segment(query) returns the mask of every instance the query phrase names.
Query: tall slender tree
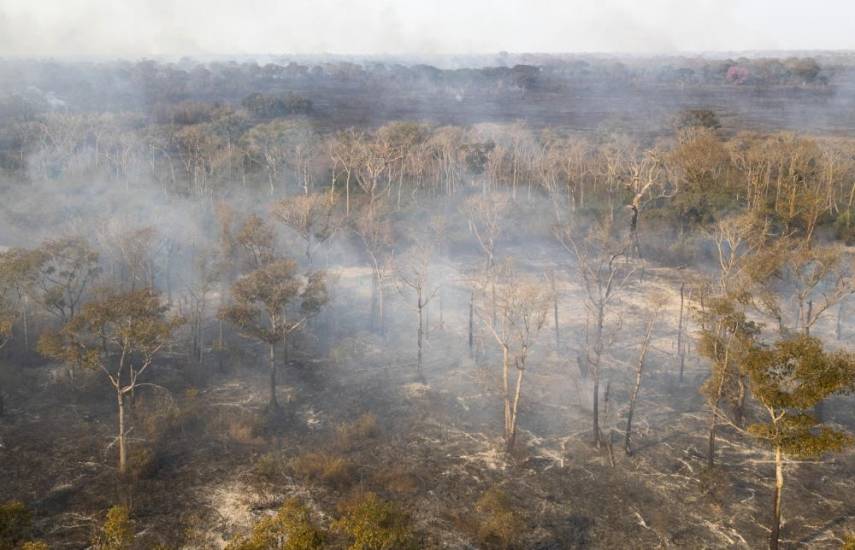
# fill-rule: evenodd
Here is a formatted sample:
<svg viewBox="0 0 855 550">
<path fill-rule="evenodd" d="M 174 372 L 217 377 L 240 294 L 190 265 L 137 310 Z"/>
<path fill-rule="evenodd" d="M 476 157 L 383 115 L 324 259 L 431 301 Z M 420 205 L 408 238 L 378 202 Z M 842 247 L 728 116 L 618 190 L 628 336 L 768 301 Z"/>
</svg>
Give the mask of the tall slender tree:
<svg viewBox="0 0 855 550">
<path fill-rule="evenodd" d="M 278 259 L 270 262 L 236 281 L 231 289 L 232 303 L 220 309 L 220 316 L 234 324 L 243 336 L 262 342 L 268 346 L 270 391 L 269 404 L 272 413 L 280 408 L 276 392 L 277 379 L 276 347 L 280 342 L 284 343 L 290 335 L 301 327 L 309 317 L 317 313 L 327 300 L 323 272 L 313 272 L 302 278 L 298 273 L 296 262 L 288 259 Z"/>
<path fill-rule="evenodd" d="M 171 340 L 174 331 L 184 319 L 168 316 L 167 308 L 156 291 L 147 288 L 128 292 L 106 291 L 94 300 L 84 305 L 79 314 L 72 319 L 57 333 L 48 333 L 40 339 L 39 350 L 47 356 L 102 372 L 109 381 L 115 393 L 118 415 L 117 447 L 119 451 L 118 468 L 123 475 L 127 468 L 127 454 L 126 397 L 142 384 L 141 377 L 154 363 L 155 357 Z"/>
</svg>

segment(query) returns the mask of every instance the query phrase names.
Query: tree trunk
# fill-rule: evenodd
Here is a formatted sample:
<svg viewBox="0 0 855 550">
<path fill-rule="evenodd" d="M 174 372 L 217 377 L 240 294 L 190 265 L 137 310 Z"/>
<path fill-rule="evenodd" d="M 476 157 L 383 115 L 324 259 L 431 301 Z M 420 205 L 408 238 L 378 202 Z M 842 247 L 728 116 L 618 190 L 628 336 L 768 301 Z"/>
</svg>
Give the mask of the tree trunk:
<svg viewBox="0 0 855 550">
<path fill-rule="evenodd" d="M 560 331 L 559 322 L 558 299 L 558 295 L 556 286 L 555 275 L 551 277 L 552 292 L 553 296 L 553 315 L 555 338 L 556 350 L 560 350 Z"/>
<path fill-rule="evenodd" d="M 123 475 L 126 473 L 127 465 L 127 459 L 125 433 L 125 417 L 124 396 L 120 387 L 117 390 L 118 420 L 118 436 L 119 458 L 119 473 Z"/>
<path fill-rule="evenodd" d="M 378 280 L 377 292 L 378 300 L 378 314 L 379 332 L 381 336 L 385 336 L 384 308 L 384 295 L 382 286 L 382 282 Z"/>
<path fill-rule="evenodd" d="M 419 298 L 418 311 L 418 333 L 417 344 L 418 348 L 417 353 L 417 367 L 420 373 L 421 372 L 423 360 L 423 321 L 424 313 L 423 315 L 424 308 L 421 302 L 421 298 Z"/>
<path fill-rule="evenodd" d="M 511 407 L 509 391 L 509 357 L 507 345 L 502 345 L 503 359 L 503 385 L 504 407 L 504 425 L 506 430 L 510 423 Z"/>
<path fill-rule="evenodd" d="M 610 466 L 614 468 L 616 463 L 615 462 L 613 444 L 613 429 L 609 426 L 608 433 L 608 437 L 602 438 L 608 452 Z M 609 415 L 610 381 L 607 382 L 604 394 L 604 408 L 603 415 L 607 422 L 608 422 Z"/>
<path fill-rule="evenodd" d="M 508 452 L 512 451 L 515 444 L 517 429 L 518 407 L 521 394 L 521 388 L 524 372 L 524 368 L 518 368 L 518 373 L 515 390 L 513 402 L 510 419 L 510 425 L 506 427 L 507 438 L 506 441 L 506 449 Z"/>
<path fill-rule="evenodd" d="M 713 409 L 711 416 L 708 440 L 708 448 L 707 465 L 710 469 L 714 467 L 715 451 L 717 420 L 717 404 Z"/>
<path fill-rule="evenodd" d="M 378 330 L 377 324 L 378 312 L 378 285 L 376 273 L 372 277 L 371 299 L 370 311 L 370 327 L 373 332 L 377 332 Z"/>
<path fill-rule="evenodd" d="M 475 292 L 473 289 L 470 294 L 469 311 L 468 340 L 469 347 L 470 357 L 474 357 L 474 304 Z"/>
<path fill-rule="evenodd" d="M 649 348 L 656 317 L 652 317 L 648 322 L 645 336 L 640 353 L 636 370 L 636 378 L 634 388 L 631 396 L 628 413 L 625 437 L 625 451 L 627 455 L 632 455 L 631 444 L 631 429 L 633 416 L 635 407 L 640 389 L 643 370 L 645 361 Z"/>
<path fill-rule="evenodd" d="M 679 373 L 679 381 L 683 382 L 684 373 L 685 359 L 683 337 L 684 311 L 684 297 L 685 283 L 681 283 L 680 292 L 680 306 L 678 324 L 677 349 L 680 364 Z"/>
<path fill-rule="evenodd" d="M 25 301 L 23 309 L 23 322 L 24 340 L 24 344 L 25 352 L 29 352 L 30 345 L 29 344 L 29 328 L 28 301 L 25 297 Z"/>
<path fill-rule="evenodd" d="M 593 433 L 594 443 L 598 449 L 600 444 L 599 413 L 599 373 L 596 369 L 594 372 L 593 401 Z"/>
<path fill-rule="evenodd" d="M 278 409 L 279 406 L 276 395 L 276 374 L 275 351 L 275 344 L 269 344 L 269 358 L 270 380 L 270 409 Z"/>
<path fill-rule="evenodd" d="M 737 377 L 738 387 L 737 403 L 735 407 L 734 416 L 735 416 L 734 420 L 737 426 L 742 427 L 744 419 L 746 398 L 747 394 L 746 381 L 745 376 L 740 375 Z"/>
<path fill-rule="evenodd" d="M 594 363 L 591 370 L 593 375 L 594 386 L 593 391 L 593 433 L 594 443 L 598 449 L 600 444 L 599 413 L 599 384 L 601 357 L 603 349 L 604 308 L 604 304 L 598 304 L 597 319 L 597 328 L 594 352 Z"/>
<path fill-rule="evenodd" d="M 775 451 L 776 480 L 773 495 L 773 512 L 771 529 L 769 541 L 769 546 L 770 550 L 778 550 L 779 546 L 779 542 L 781 515 L 781 511 L 782 491 L 784 482 L 783 473 L 783 466 L 782 451 L 779 445 Z"/>
</svg>

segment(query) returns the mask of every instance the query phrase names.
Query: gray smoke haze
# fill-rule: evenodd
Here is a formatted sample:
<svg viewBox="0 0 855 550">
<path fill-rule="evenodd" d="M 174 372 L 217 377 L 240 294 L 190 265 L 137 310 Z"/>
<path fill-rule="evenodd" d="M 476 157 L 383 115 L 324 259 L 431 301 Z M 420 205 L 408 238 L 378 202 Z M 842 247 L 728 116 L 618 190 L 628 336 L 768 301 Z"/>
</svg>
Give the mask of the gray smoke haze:
<svg viewBox="0 0 855 550">
<path fill-rule="evenodd" d="M 855 21 L 855 4 L 847 0 L 816 1 L 808 10 L 800 0 L 511 0 L 498 2 L 486 0 L 420 2 L 411 0 L 247 0 L 241 2 L 220 0 L 127 0 L 120 2 L 108 0 L 5 0 L 0 7 L 0 56 L 56 56 L 67 55 L 122 56 L 291 53 L 392 54 L 519 52 L 625 52 L 644 53 L 773 50 L 819 50 L 855 48 L 850 22 Z"/>
</svg>

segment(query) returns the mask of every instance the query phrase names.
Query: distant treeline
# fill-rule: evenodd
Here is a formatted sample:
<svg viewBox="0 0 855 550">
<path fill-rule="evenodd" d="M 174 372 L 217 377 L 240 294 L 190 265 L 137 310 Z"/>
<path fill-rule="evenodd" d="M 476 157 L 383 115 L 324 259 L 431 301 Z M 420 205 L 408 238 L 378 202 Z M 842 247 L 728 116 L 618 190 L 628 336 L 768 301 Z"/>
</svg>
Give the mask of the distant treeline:
<svg viewBox="0 0 855 550">
<path fill-rule="evenodd" d="M 350 88 L 368 91 L 381 88 L 417 91 L 424 94 L 441 93 L 504 96 L 536 91 L 558 92 L 579 87 L 641 84 L 691 86 L 711 85 L 744 86 L 824 86 L 852 75 L 853 67 L 839 61 L 823 63 L 812 57 L 734 59 L 676 58 L 621 60 L 617 58 L 572 58 L 528 56 L 517 59 L 500 56 L 497 61 L 509 64 L 476 68 L 440 69 L 432 66 L 374 62 L 358 63 L 342 61 L 306 65 L 294 62 L 260 64 L 255 62 L 219 62 L 201 63 L 187 59 L 172 63 L 151 61 L 73 62 L 22 60 L 0 60 L 0 119 L 14 118 L 24 113 L 61 109 L 74 111 L 135 110 L 153 111 L 159 104 L 195 100 L 237 103 L 255 93 L 281 96 L 298 89 Z"/>
</svg>

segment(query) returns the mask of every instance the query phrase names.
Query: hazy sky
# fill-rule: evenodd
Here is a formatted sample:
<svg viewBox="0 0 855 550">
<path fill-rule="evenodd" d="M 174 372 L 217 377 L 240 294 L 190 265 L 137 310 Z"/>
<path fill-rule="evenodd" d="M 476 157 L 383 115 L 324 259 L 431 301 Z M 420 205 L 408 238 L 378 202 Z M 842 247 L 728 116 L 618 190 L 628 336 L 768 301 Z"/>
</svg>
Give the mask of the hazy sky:
<svg viewBox="0 0 855 550">
<path fill-rule="evenodd" d="M 0 55 L 41 55 L 88 54 L 131 57 L 166 54 L 354 53 L 359 54 L 402 53 L 486 53 L 504 50 L 515 52 L 677 52 L 791 49 L 855 49 L 855 0 L 362 0 L 0 0 Z"/>
</svg>

